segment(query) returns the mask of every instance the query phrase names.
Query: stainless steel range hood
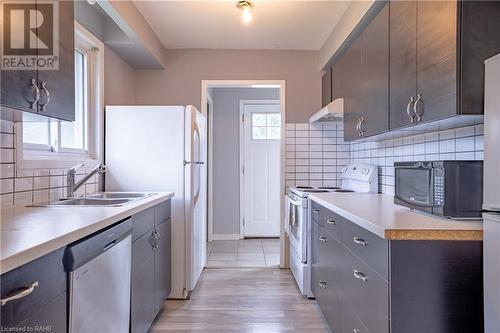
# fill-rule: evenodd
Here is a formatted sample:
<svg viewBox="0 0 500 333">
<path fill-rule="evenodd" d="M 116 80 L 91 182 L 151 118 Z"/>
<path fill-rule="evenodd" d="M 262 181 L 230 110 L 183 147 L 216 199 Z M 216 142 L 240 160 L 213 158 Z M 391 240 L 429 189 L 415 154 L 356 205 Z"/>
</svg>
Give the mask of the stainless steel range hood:
<svg viewBox="0 0 500 333">
<path fill-rule="evenodd" d="M 322 122 L 338 122 L 343 121 L 344 105 L 344 98 L 337 98 L 317 112 L 312 115 L 309 119 L 309 123 Z"/>
</svg>

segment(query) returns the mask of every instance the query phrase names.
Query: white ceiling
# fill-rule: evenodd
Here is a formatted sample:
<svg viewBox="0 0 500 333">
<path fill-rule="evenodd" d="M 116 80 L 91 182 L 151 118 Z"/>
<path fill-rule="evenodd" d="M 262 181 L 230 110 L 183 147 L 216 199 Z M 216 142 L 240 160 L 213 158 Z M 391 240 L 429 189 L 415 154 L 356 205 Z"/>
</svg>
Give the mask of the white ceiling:
<svg viewBox="0 0 500 333">
<path fill-rule="evenodd" d="M 134 0 L 135 5 L 149 23 L 160 40 L 167 49 L 201 48 L 218 49 L 272 49 L 319 50 L 322 46 L 349 5 L 350 1 L 292 1 L 254 0 L 253 21 L 247 25 L 243 23 L 241 17 L 242 12 L 235 7 L 236 1 L 172 1 L 168 0 L 148 1 Z"/>
</svg>

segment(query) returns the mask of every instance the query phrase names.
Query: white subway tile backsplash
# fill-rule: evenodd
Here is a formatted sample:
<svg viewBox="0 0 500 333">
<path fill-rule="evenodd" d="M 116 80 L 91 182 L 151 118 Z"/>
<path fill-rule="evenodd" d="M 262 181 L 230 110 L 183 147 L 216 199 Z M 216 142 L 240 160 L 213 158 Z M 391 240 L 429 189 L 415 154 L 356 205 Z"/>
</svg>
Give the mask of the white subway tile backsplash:
<svg viewBox="0 0 500 333">
<path fill-rule="evenodd" d="M 12 134 L 0 133 L 0 147 L 5 148 L 14 148 L 14 135 Z"/>
<path fill-rule="evenodd" d="M 0 178 L 13 178 L 14 176 L 14 164 L 1 164 L 0 167 Z"/>
<path fill-rule="evenodd" d="M 15 205 L 24 205 L 31 204 L 33 201 L 33 191 L 27 191 L 25 192 L 16 192 L 14 195 L 14 199 Z"/>
<path fill-rule="evenodd" d="M 481 125 L 467 127 L 403 138 L 398 138 L 377 142 L 350 143 L 350 162 L 366 163 L 375 164 L 380 166 L 379 187 L 380 192 L 392 195 L 394 194 L 394 162 L 405 161 L 415 161 L 424 160 L 428 161 L 439 160 L 452 160 L 456 159 L 465 160 L 482 160 L 484 157 L 484 149 L 483 126 Z"/>
<path fill-rule="evenodd" d="M 15 181 L 15 192 L 26 191 L 32 191 L 33 189 L 33 178 L 31 177 L 29 178 L 16 178 Z"/>
<path fill-rule="evenodd" d="M 14 149 L 4 148 L 0 148 L 0 163 L 14 163 Z"/>
</svg>

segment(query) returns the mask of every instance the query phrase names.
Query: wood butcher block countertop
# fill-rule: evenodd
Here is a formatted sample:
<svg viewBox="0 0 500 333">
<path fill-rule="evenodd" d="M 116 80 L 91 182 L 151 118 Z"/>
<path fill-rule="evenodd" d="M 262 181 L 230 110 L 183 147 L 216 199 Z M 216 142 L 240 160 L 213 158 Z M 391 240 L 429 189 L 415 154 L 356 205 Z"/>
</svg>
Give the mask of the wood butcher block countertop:
<svg viewBox="0 0 500 333">
<path fill-rule="evenodd" d="M 1 230 L 0 259 L 0 275 L 45 255 L 124 219 L 132 215 L 174 197 L 174 192 L 163 192 L 152 195 L 145 198 L 128 203 L 118 207 L 91 207 L 77 206 L 55 207 L 30 207 L 18 206 L 11 208 L 2 209 L 0 222 Z"/>
<path fill-rule="evenodd" d="M 389 195 L 376 194 L 344 193 L 333 192 L 329 193 L 313 193 L 309 196 L 312 200 L 369 231 L 385 239 L 394 240 L 483 240 L 483 230 L 481 222 L 467 222 L 450 220 L 417 212 L 405 207 L 394 204 L 394 197 Z"/>
</svg>

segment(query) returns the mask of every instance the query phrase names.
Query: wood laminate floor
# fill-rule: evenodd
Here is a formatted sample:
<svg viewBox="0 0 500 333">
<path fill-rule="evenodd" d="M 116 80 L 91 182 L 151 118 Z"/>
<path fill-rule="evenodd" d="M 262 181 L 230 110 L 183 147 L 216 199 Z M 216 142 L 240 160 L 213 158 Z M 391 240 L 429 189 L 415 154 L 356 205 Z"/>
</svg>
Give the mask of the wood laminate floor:
<svg viewBox="0 0 500 333">
<path fill-rule="evenodd" d="M 261 333 L 284 332 L 304 332 L 309 333 L 330 332 L 316 301 L 304 298 L 299 292 L 291 273 L 289 269 L 269 268 L 257 269 L 205 269 L 199 282 L 190 300 L 169 300 L 151 328 L 150 332 L 158 333 L 163 332 L 244 332 Z"/>
</svg>

